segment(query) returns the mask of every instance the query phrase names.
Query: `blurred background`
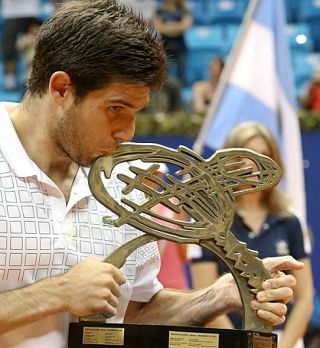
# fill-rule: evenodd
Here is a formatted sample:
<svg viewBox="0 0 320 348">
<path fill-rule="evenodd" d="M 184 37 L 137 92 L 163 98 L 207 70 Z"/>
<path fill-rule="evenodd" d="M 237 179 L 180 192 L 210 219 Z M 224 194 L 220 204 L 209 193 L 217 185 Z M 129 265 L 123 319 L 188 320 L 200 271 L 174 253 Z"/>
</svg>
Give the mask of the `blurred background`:
<svg viewBox="0 0 320 348">
<path fill-rule="evenodd" d="M 192 86 L 196 81 L 209 79 L 210 70 L 209 63 L 215 57 L 220 57 L 226 61 L 239 32 L 241 22 L 248 6 L 249 0 L 190 0 L 186 2 L 192 17 L 192 24 L 183 33 L 185 45 L 185 63 L 181 90 L 184 110 L 192 103 Z M 320 67 L 320 0 L 284 0 L 287 22 L 285 30 L 291 53 L 291 57 L 294 75 L 295 89 L 295 94 L 297 98 L 301 96 L 313 75 Z M 1 2 L 0 23 L 0 35 L 2 41 L 5 23 L 8 18 L 36 17 L 41 21 L 47 19 L 53 11 L 67 0 L 51 0 L 5 0 Z M 16 101 L 21 97 L 25 79 L 25 62 L 19 44 L 15 43 L 17 56 L 17 80 L 15 86 L 6 90 L 4 69 L 3 50 L 1 55 L 0 68 L 0 95 L 1 99 Z M 163 0 L 118 0 L 136 8 L 151 20 L 157 14 L 157 9 Z M 17 39 L 27 32 L 32 32 L 32 28 L 25 25 L 21 25 L 22 31 L 15 36 L 10 36 L 13 40 Z M 176 64 L 171 64 L 169 73 L 172 78 L 179 78 Z M 10 89 L 17 89 L 13 93 Z M 19 5 L 25 8 L 20 10 Z"/>
</svg>

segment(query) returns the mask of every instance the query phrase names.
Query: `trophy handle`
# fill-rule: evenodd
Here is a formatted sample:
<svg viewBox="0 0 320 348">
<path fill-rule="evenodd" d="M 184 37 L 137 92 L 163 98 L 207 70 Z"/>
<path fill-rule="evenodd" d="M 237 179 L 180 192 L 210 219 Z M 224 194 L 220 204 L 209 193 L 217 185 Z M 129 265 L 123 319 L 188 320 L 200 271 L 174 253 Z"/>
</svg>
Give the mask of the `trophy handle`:
<svg viewBox="0 0 320 348">
<path fill-rule="evenodd" d="M 104 263 L 109 263 L 113 265 L 118 268 L 121 268 L 124 264 L 129 255 L 134 251 L 140 247 L 153 241 L 157 241 L 157 238 L 151 235 L 144 234 L 140 236 L 136 238 L 135 238 L 121 246 L 104 259 Z"/>
<path fill-rule="evenodd" d="M 109 263 L 118 268 L 121 268 L 124 264 L 129 255 L 134 251 L 140 247 L 158 239 L 154 237 L 155 236 L 144 234 L 140 236 L 131 240 L 120 247 L 114 251 L 108 256 L 104 260 L 105 263 Z M 107 317 L 101 314 L 91 316 L 84 316 L 79 318 L 80 321 L 86 321 L 105 322 Z"/>
</svg>

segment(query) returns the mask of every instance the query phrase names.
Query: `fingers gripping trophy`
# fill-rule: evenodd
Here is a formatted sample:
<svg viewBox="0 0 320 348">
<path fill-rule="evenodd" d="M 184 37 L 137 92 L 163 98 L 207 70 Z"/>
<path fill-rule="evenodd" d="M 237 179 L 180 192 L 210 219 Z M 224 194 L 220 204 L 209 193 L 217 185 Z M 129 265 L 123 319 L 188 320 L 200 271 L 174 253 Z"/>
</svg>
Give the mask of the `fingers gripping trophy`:
<svg viewBox="0 0 320 348">
<path fill-rule="evenodd" d="M 247 330 L 267 333 L 271 333 L 271 326 L 257 317 L 250 304 L 253 295 L 261 288 L 262 282 L 270 277 L 256 251 L 249 250 L 246 245 L 235 237 L 230 230 L 234 216 L 234 202 L 237 195 L 270 188 L 278 183 L 281 177 L 281 169 L 272 159 L 247 149 L 230 149 L 217 151 L 209 159 L 205 159 L 186 147 L 180 146 L 177 150 L 160 145 L 149 144 L 125 143 L 120 145 L 112 155 L 98 158 L 90 170 L 89 185 L 93 195 L 101 203 L 118 216 L 114 226 L 118 227 L 127 224 L 143 232 L 141 236 L 134 239 L 121 246 L 104 260 L 119 268 L 123 266 L 128 256 L 139 247 L 152 241 L 164 239 L 180 243 L 194 243 L 205 247 L 214 253 L 227 265 L 237 284 L 243 305 L 243 329 Z M 138 159 L 149 165 L 146 169 L 132 164 L 129 168 L 133 175 L 118 173 L 118 179 L 124 183 L 123 196 L 120 202 L 115 201 L 107 190 L 104 182 L 110 178 L 113 171 L 120 163 L 137 161 Z M 184 221 L 159 215 L 152 208 L 160 202 L 176 214 L 183 213 L 190 217 Z M 156 173 L 161 163 L 172 165 L 176 168 L 175 176 L 168 174 L 161 178 Z M 140 205 L 128 199 L 128 195 L 135 190 L 141 191 L 146 197 L 144 203 Z M 154 190 L 145 180 L 157 184 L 160 190 Z M 262 347 L 276 347 L 274 343 Z M 85 319 L 98 319 L 93 317 Z"/>
</svg>

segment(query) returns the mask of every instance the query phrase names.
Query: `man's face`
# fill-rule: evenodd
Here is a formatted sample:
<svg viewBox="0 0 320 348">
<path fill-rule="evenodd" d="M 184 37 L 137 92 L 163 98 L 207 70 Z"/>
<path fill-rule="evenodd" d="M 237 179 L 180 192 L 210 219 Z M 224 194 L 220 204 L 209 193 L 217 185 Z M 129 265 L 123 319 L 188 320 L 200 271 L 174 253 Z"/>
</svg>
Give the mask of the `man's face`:
<svg viewBox="0 0 320 348">
<path fill-rule="evenodd" d="M 133 137 L 135 129 L 135 113 L 140 110 L 147 104 L 149 96 L 150 88 L 146 86 L 132 85 L 122 82 L 113 82 L 106 87 L 89 93 L 78 103 L 73 102 L 68 107 L 64 107 L 62 111 L 56 115 L 55 125 L 52 132 L 57 145 L 67 156 L 75 162 L 84 166 L 88 166 L 99 156 L 111 154 L 120 142 L 125 141 L 130 141 Z"/>
</svg>

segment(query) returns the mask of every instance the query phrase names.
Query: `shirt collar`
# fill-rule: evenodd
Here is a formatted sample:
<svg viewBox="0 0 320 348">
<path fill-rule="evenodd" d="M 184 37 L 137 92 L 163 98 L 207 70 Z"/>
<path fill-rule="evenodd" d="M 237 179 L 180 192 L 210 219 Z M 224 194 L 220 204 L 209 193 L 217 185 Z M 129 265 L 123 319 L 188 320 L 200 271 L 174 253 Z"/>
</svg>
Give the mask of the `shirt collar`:
<svg viewBox="0 0 320 348">
<path fill-rule="evenodd" d="M 6 103 L 0 102 L 0 121 L 1 125 L 0 130 L 0 148 L 3 155 L 6 159 L 9 165 L 15 174 L 20 177 L 25 177 L 36 176 L 41 177 L 40 170 L 34 162 L 30 158 L 22 145 L 13 125 L 12 121 L 8 112 L 5 105 L 16 106 L 20 104 L 12 103 Z"/>
<path fill-rule="evenodd" d="M 90 190 L 88 182 L 88 178 L 89 168 L 80 167 L 77 173 L 72 186 L 72 189 L 68 203 L 67 209 L 70 208 L 76 204 L 77 202 L 86 197 L 92 196 L 91 190 Z"/>
<path fill-rule="evenodd" d="M 269 212 L 263 224 L 267 224 L 269 226 L 277 224 L 282 218 L 275 215 Z M 236 212 L 235 211 L 234 220 L 234 224 L 238 226 L 247 226 L 244 222 L 243 218 Z"/>
</svg>

